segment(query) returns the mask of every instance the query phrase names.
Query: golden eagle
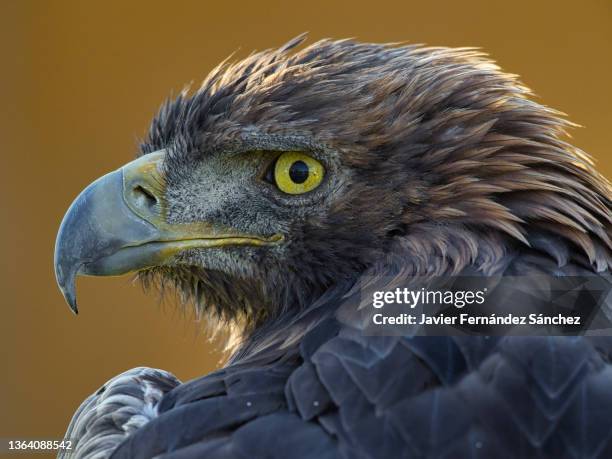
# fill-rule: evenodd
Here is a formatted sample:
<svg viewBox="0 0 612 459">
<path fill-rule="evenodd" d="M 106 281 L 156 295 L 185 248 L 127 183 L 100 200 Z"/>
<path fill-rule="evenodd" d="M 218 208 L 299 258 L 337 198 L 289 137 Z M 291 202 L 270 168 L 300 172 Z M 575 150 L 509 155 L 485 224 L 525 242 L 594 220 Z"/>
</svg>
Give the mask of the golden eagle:
<svg viewBox="0 0 612 459">
<path fill-rule="evenodd" d="M 612 457 L 612 338 L 536 336 L 369 336 L 351 316 L 338 314 L 358 304 L 360 279 L 382 279 L 389 271 L 406 280 L 420 276 L 482 275 L 561 276 L 593 275 L 608 280 L 611 265 L 611 184 L 595 170 L 588 156 L 562 139 L 570 124 L 556 111 L 530 100 L 530 91 L 477 50 L 369 44 L 324 40 L 298 50 L 302 36 L 279 48 L 254 54 L 241 61 L 220 63 L 194 92 L 185 92 L 165 104 L 153 121 L 136 160 L 90 184 L 73 203 L 59 230 L 55 258 L 57 282 L 76 313 L 75 276 L 136 273 L 145 284 L 174 289 L 215 327 L 229 332 L 229 360 L 222 369 L 184 384 L 165 371 L 138 367 L 111 379 L 80 406 L 66 434 L 77 443 L 71 455 L 81 458 L 396 458 Z"/>
</svg>

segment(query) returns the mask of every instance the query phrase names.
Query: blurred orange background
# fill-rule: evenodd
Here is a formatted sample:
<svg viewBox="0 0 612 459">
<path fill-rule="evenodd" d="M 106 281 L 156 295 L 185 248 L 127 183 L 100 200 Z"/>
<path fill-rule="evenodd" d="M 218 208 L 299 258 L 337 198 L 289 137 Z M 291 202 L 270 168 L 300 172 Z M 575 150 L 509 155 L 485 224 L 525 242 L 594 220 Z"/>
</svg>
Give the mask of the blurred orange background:
<svg viewBox="0 0 612 459">
<path fill-rule="evenodd" d="M 200 81 L 210 69 L 235 50 L 240 58 L 253 51 L 279 45 L 303 31 L 309 31 L 309 42 L 325 37 L 354 37 L 362 41 L 385 42 L 405 41 L 435 45 L 483 47 L 507 71 L 518 74 L 538 94 L 538 100 L 569 114 L 573 121 L 586 127 L 572 131 L 574 143 L 594 156 L 602 173 L 612 177 L 612 22 L 612 4 L 609 0 L 492 2 L 487 0 L 452 2 L 397 1 L 343 2 L 319 1 L 299 2 L 228 2 L 18 1 L 0 0 L 0 43 L 2 62 L 0 77 L 0 186 L 2 207 L 0 237 L 2 245 L 0 347 L 0 438 L 31 437 L 60 438 L 79 403 L 106 380 L 129 368 L 142 365 L 167 369 L 184 380 L 207 373 L 219 364 L 218 348 L 172 305 L 160 307 L 155 297 L 145 295 L 126 278 L 82 279 L 77 283 L 81 315 L 73 317 L 56 287 L 53 272 L 53 247 L 58 224 L 71 201 L 90 181 L 130 160 L 154 112 L 171 92 L 177 93 L 185 83 Z"/>
</svg>

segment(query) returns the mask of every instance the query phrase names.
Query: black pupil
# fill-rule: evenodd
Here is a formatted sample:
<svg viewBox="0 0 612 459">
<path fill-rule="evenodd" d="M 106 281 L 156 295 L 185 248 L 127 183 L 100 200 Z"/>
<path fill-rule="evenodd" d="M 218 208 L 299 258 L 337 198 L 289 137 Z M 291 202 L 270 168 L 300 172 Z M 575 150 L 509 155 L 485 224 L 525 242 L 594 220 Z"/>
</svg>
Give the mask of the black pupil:
<svg viewBox="0 0 612 459">
<path fill-rule="evenodd" d="M 302 161 L 295 161 L 291 166 L 289 170 L 289 175 L 291 180 L 295 183 L 299 184 L 303 183 L 308 179 L 309 171 L 308 165 Z"/>
</svg>

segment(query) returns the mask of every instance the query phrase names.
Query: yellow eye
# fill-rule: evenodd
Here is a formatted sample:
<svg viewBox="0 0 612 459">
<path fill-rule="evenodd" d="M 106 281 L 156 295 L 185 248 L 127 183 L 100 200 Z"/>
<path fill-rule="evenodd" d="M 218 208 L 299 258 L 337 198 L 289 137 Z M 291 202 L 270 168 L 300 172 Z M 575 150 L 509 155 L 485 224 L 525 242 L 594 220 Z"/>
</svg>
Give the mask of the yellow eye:
<svg viewBox="0 0 612 459">
<path fill-rule="evenodd" d="M 278 188 L 285 193 L 295 195 L 305 193 L 314 189 L 322 182 L 325 172 L 323 165 L 315 159 L 301 152 L 285 152 L 278 157 L 274 167 L 274 180 Z"/>
</svg>

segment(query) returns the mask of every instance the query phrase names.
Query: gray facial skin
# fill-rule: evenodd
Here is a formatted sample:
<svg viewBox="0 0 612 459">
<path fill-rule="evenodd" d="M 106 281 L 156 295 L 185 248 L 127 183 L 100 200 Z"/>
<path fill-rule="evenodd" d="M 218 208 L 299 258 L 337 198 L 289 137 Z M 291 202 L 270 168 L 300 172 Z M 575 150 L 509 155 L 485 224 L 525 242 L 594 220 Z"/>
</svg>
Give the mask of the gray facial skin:
<svg viewBox="0 0 612 459">
<path fill-rule="evenodd" d="M 75 279 L 78 275 L 108 276 L 161 268 L 192 268 L 226 274 L 235 279 L 251 279 L 262 273 L 275 277 L 275 268 L 287 262 L 295 231 L 307 220 L 322 218 L 344 175 L 339 173 L 334 154 L 313 147 L 307 154 L 323 162 L 327 170 L 325 179 L 315 190 L 296 197 L 283 193 L 265 177 L 275 160 L 286 148 L 305 149 L 303 145 L 274 144 L 263 142 L 267 150 L 258 149 L 258 144 L 251 139 L 232 150 L 215 151 L 186 167 L 181 167 L 166 150 L 150 153 L 99 179 L 86 188 L 72 204 L 61 225 L 56 244 L 55 265 L 57 281 L 70 307 L 77 313 Z"/>
<path fill-rule="evenodd" d="M 247 197 L 245 190 L 237 190 L 235 184 L 248 182 L 251 172 L 261 159 L 255 155 L 248 161 L 236 160 L 242 167 L 229 168 L 226 175 L 214 183 L 211 179 L 226 162 L 214 162 L 205 170 L 201 168 L 194 170 L 189 183 L 202 184 L 190 189 L 178 186 L 171 191 L 175 195 L 188 196 L 192 199 L 176 200 L 182 205 L 170 208 L 166 204 L 174 198 L 166 195 L 165 175 L 161 170 L 166 151 L 160 151 L 142 157 L 92 183 L 74 201 L 63 220 L 57 238 L 55 256 L 55 266 L 57 281 L 68 303 L 76 314 L 77 310 L 74 282 L 77 275 L 91 275 L 98 276 L 119 275 L 148 268 L 174 264 L 180 253 L 189 251 L 204 266 L 215 268 L 235 267 L 232 255 L 223 259 L 223 247 L 257 247 L 278 245 L 283 239 L 280 225 L 272 225 L 269 218 L 261 214 L 246 214 L 246 218 L 237 218 L 238 212 L 232 206 L 233 198 L 243 202 Z M 216 256 L 203 255 L 208 249 L 217 249 Z"/>
</svg>

